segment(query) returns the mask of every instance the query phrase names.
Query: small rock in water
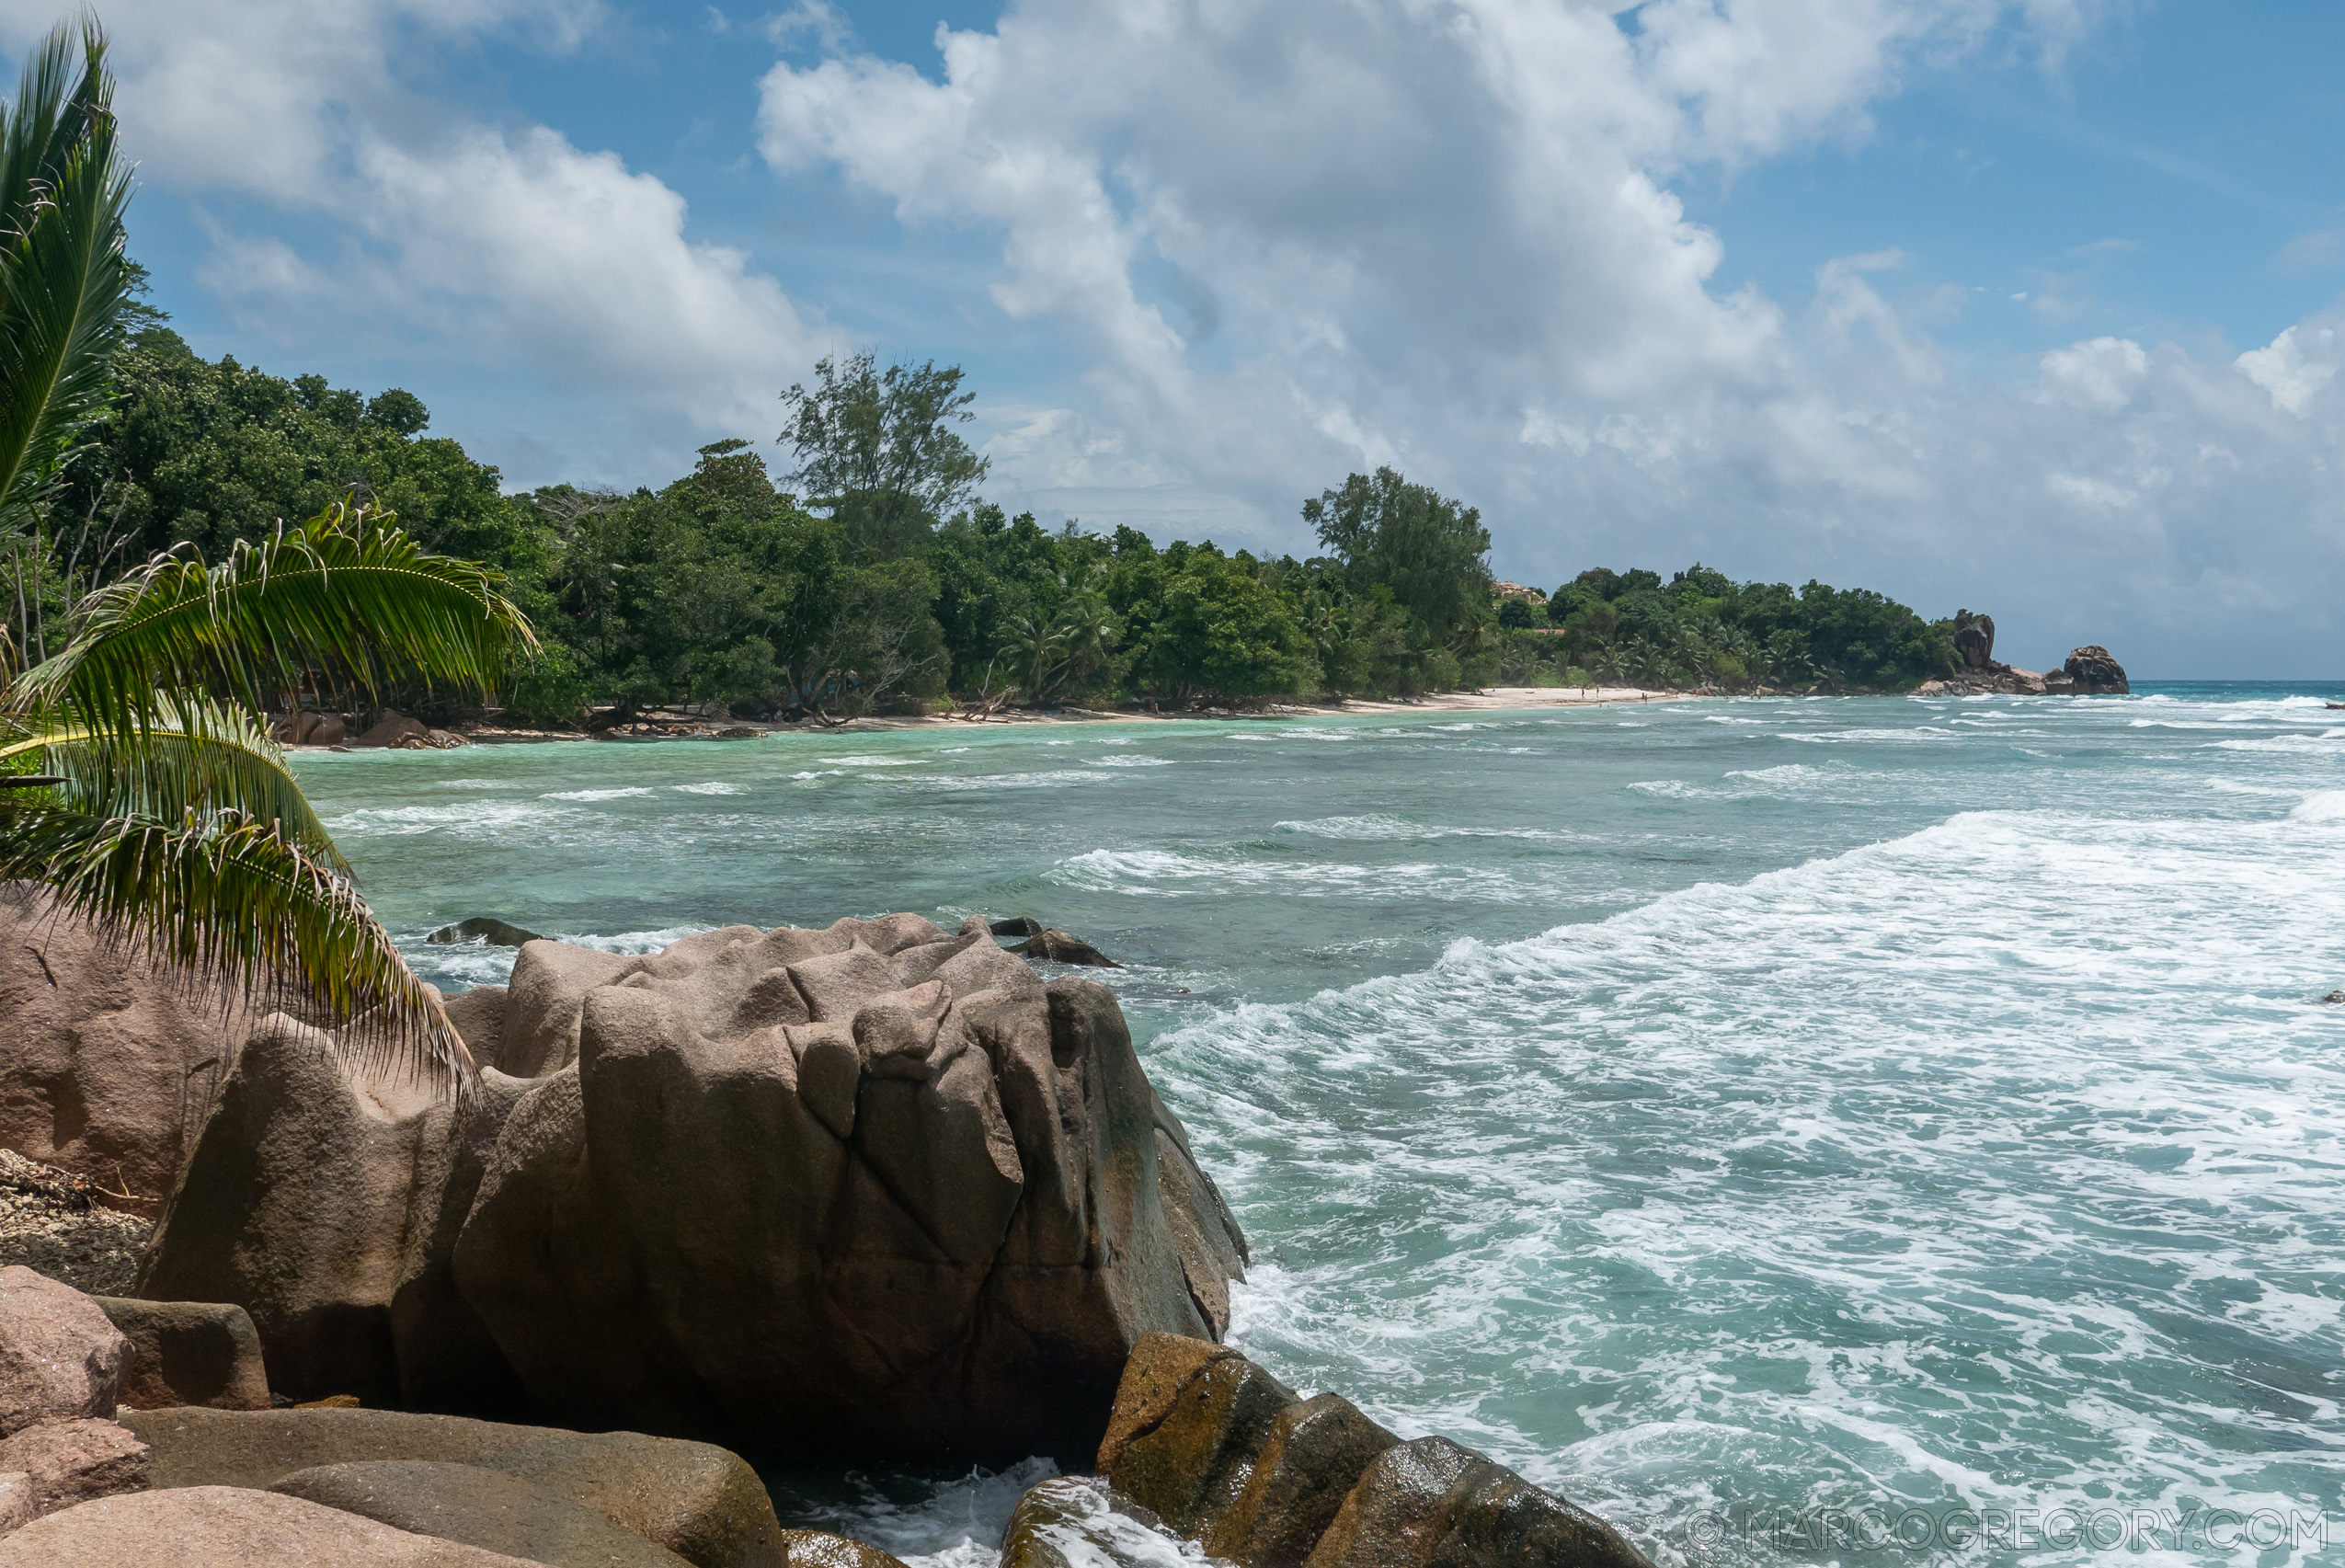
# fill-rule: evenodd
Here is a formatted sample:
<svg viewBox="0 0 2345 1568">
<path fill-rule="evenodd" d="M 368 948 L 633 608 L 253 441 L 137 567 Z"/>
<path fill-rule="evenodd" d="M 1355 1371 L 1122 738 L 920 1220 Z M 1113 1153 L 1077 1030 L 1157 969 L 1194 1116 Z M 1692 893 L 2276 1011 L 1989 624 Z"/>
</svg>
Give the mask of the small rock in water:
<svg viewBox="0 0 2345 1568">
<path fill-rule="evenodd" d="M 2345 1004 L 2345 990 L 2334 990 L 2319 999 L 2325 1003 L 2339 1004 Z"/>
<path fill-rule="evenodd" d="M 1071 966 L 1119 968 L 1123 967 L 1089 944 L 1061 931 L 1046 928 L 1013 950 L 1023 956 Z"/>
<path fill-rule="evenodd" d="M 1012 917 L 991 922 L 989 930 L 997 937 L 1012 936 L 1027 939 L 1011 951 L 1024 956 L 1072 966 L 1102 967 L 1122 967 L 1097 949 L 1062 931 L 1047 927 L 1030 917 Z"/>
<path fill-rule="evenodd" d="M 539 934 L 491 917 L 473 917 L 433 931 L 426 939 L 429 943 L 440 944 L 480 944 L 484 945 L 517 948 L 531 941 L 543 940 Z"/>
</svg>

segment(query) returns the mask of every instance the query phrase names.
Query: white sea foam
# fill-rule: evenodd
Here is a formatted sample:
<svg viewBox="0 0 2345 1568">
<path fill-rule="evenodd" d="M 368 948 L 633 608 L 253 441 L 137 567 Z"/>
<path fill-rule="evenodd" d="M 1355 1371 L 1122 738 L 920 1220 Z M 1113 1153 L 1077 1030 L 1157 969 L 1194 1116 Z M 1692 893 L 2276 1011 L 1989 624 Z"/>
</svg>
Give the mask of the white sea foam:
<svg viewBox="0 0 2345 1568">
<path fill-rule="evenodd" d="M 1177 765 L 1174 759 L 1138 755 L 1126 756 L 1119 755 L 1097 759 L 1092 765 L 1098 767 L 1123 768 L 1137 768 Z"/>
<path fill-rule="evenodd" d="M 648 786 L 623 786 L 624 787 L 593 788 L 543 794 L 540 798 L 555 800 L 592 802 L 623 798 L 648 796 L 654 792 Z"/>
<path fill-rule="evenodd" d="M 1333 840 L 1379 841 L 1429 841 L 1455 838 L 1500 838 L 1539 841 L 1585 841 L 1588 835 L 1558 829 L 1522 827 L 1494 828 L 1426 825 L 1383 814 L 1364 815 L 1302 820 L 1284 820 L 1275 824 L 1278 830 Z"/>
<path fill-rule="evenodd" d="M 1089 769 L 1066 769 L 1028 773 L 974 776 L 924 776 L 914 782 L 920 787 L 952 792 L 1060 787 L 1068 784 L 1112 781 L 1117 774 Z"/>
<path fill-rule="evenodd" d="M 1061 862 L 1046 875 L 1052 883 L 1088 891 L 1170 898 L 1208 897 L 1271 890 L 1294 898 L 1419 898 L 1439 901 L 1481 900 L 1507 903 L 1548 898 L 1545 890 L 1522 887 L 1504 876 L 1483 870 L 1429 863 L 1368 865 L 1266 859 L 1253 855 L 1200 855 L 1152 850 L 1109 851 L 1094 850 Z"/>
<path fill-rule="evenodd" d="M 871 756 L 850 756 L 846 757 L 822 757 L 818 760 L 835 767 L 856 768 L 885 768 L 916 766 L 921 765 L 926 759 L 915 757 L 903 758 Z"/>
<path fill-rule="evenodd" d="M 558 939 L 571 944 L 622 955 L 640 955 L 657 952 L 687 936 L 718 928 L 704 924 L 680 924 L 657 930 L 630 932 L 609 934 L 587 933 L 562 933 Z"/>
<path fill-rule="evenodd" d="M 405 836 L 443 831 L 461 837 L 498 836 L 527 825 L 544 824 L 567 815 L 566 808 L 545 807 L 524 801 L 481 801 L 445 805 L 358 808 L 321 818 L 324 824 L 334 835 L 352 837 Z"/>
<path fill-rule="evenodd" d="M 670 786 L 678 792 L 704 795 L 737 795 L 744 793 L 738 785 L 723 782 L 710 782 Z"/>
<path fill-rule="evenodd" d="M 2345 820 L 2345 790 L 2309 795 L 2290 818 L 2095 818 L 2070 811 L 1991 811 L 1743 883 L 1698 886 L 1610 919 L 1501 946 L 1458 941 L 1436 966 L 1281 1007 L 1242 1006 L 1157 1040 L 1150 1064 L 1172 1103 L 1214 1104 L 1202 1151 L 1253 1230 L 1281 1235 L 1279 1259 L 1234 1292 L 1233 1340 L 1301 1386 L 1348 1377 L 1348 1390 L 1398 1431 L 1447 1431 L 1656 1539 L 1679 1539 L 1705 1507 L 2035 1507 L 2179 1494 L 2241 1510 L 2335 1497 L 2303 1445 L 2245 1436 L 2264 1428 L 2344 1448 L 2328 1368 L 2345 1354 L 2329 1262 L 2345 1241 L 2345 1155 L 2328 1113 L 2345 1091 L 2332 1014 L 2309 1001 L 2345 976 L 2345 957 L 2305 934 L 2345 928 L 2345 879 L 2292 839 L 2304 823 Z M 2286 1387 L 2236 1409 L 2236 1359 L 2290 1371 Z M 1708 1325 L 1702 1333 L 1653 1333 L 1648 1310 Z"/>
</svg>

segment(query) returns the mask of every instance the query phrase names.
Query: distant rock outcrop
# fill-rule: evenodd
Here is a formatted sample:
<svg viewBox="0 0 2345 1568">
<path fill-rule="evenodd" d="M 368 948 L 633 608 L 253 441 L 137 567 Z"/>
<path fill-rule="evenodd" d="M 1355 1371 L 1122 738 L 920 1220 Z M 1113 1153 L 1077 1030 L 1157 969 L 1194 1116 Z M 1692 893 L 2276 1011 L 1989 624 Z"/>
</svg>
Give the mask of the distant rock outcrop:
<svg viewBox="0 0 2345 1568">
<path fill-rule="evenodd" d="M 2074 649 L 2065 662 L 2063 673 L 2070 680 L 2077 694 L 2124 694 L 2130 692 L 2130 685 L 2124 670 L 2102 646 L 2091 645 Z"/>
<path fill-rule="evenodd" d="M 1991 615 L 1980 614 L 1974 615 L 1966 609 L 1958 610 L 1954 622 L 1953 642 L 1958 656 L 1966 670 L 1983 670 L 1994 668 L 1993 652 L 1995 627 Z"/>
<path fill-rule="evenodd" d="M 432 1410 L 550 1413 L 571 1423 L 715 1436 L 755 1451 L 1001 1459 L 1095 1444 L 1129 1347 L 1150 1331 L 1218 1340 L 1245 1258 L 1243 1238 L 1139 1067 L 1113 993 L 1087 980 L 1045 982 L 975 919 L 953 934 L 909 914 L 812 930 L 726 927 L 637 958 L 531 941 L 500 999 L 457 1020 L 469 1039 L 493 1032 L 495 1061 L 461 1105 L 329 1066 L 327 1039 L 281 1016 L 255 1030 L 158 1230 L 140 1294 L 241 1303 L 259 1327 L 272 1387 L 300 1401 L 337 1392 Z"/>
</svg>

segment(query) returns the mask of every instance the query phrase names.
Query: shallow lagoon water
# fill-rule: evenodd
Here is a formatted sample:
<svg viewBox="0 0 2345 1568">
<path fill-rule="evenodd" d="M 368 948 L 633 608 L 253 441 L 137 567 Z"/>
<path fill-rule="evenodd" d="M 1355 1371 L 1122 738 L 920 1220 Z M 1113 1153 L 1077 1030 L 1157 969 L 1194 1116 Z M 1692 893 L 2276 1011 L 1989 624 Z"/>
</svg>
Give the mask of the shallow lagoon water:
<svg viewBox="0 0 2345 1568">
<path fill-rule="evenodd" d="M 1037 914 L 1129 963 L 1113 974 L 1147 1064 L 1237 1208 L 1258 1256 L 1231 1338 L 1292 1384 L 1344 1391 L 1404 1436 L 1446 1432 L 1605 1512 L 1664 1562 L 2293 1562 L 2345 1557 L 2344 1009 L 2319 1001 L 2345 979 L 2345 732 L 2316 688 L 2194 686 L 2118 699 L 1703 701 L 1563 712 L 837 732 L 727 743 L 566 743 L 300 759 L 303 780 L 422 972 L 449 988 L 502 979 L 510 953 L 425 946 L 426 930 L 475 912 L 630 951 L 725 922 L 825 923 L 843 913 Z M 979 1562 L 1026 1472 L 1001 1477 L 783 1478 L 782 1502 L 910 1553 Z"/>
</svg>

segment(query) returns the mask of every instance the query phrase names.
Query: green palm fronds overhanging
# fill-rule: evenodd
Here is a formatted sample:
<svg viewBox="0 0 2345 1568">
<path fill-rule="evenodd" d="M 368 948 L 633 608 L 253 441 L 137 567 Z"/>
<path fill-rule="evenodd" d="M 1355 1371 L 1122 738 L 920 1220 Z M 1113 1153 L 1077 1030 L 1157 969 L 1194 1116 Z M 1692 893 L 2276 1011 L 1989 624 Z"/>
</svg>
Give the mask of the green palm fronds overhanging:
<svg viewBox="0 0 2345 1568">
<path fill-rule="evenodd" d="M 397 1067 L 462 1087 L 472 1076 L 472 1061 L 434 993 L 414 975 L 353 887 L 333 863 L 241 812 L 186 813 L 176 822 L 147 815 L 100 816 L 45 802 L 21 803 L 0 795 L 0 881 L 19 878 L 45 885 L 61 909 L 194 981 L 222 981 L 258 1009 L 282 1008 L 339 1028 L 338 1053 L 355 1068 Z"/>
<path fill-rule="evenodd" d="M 33 727 L 12 740 L 0 727 L 0 763 L 36 753 L 58 780 L 56 804 L 94 817 L 159 818 L 189 810 L 238 812 L 264 826 L 275 826 L 292 842 L 347 876 L 349 869 L 292 774 L 283 752 L 250 711 L 195 693 L 154 692 L 152 707 L 159 722 L 140 738 L 71 719 Z"/>
<path fill-rule="evenodd" d="M 103 34 L 91 21 L 78 30 L 60 27 L 29 53 L 17 100 L 0 109 L 0 535 L 19 533 L 51 490 L 79 432 L 108 394 L 109 362 L 121 336 L 121 309 L 130 282 L 121 227 L 131 185 L 120 157 Z"/>
<path fill-rule="evenodd" d="M 0 877 L 44 884 L 63 909 L 197 982 L 222 981 L 259 1007 L 283 1006 L 337 1031 L 338 1048 L 354 1066 L 396 1063 L 462 1087 L 472 1062 L 433 991 L 413 975 L 357 891 L 347 865 L 257 715 L 268 692 L 300 689 L 327 672 L 370 693 L 387 681 L 418 677 L 461 692 L 492 693 L 510 655 L 537 647 L 526 619 L 486 567 L 425 553 L 383 511 L 338 505 L 260 544 L 240 544 L 218 568 L 188 551 L 172 552 L 82 601 L 69 646 L 0 689 L 0 769 L 36 763 L 47 784 L 0 790 Z"/>
<path fill-rule="evenodd" d="M 304 687 L 321 664 L 337 668 L 370 696 L 402 674 L 466 691 L 492 691 L 511 656 L 538 647 L 525 615 L 498 591 L 500 574 L 476 564 L 428 554 L 383 513 L 337 503 L 319 516 L 258 543 L 240 542 L 216 568 L 185 549 L 164 555 L 94 595 L 81 607 L 81 627 L 66 648 L 14 682 L 6 706 L 18 716 L 73 714 L 95 728 L 142 733 L 166 727 L 154 701 L 157 691 L 206 690 L 257 707 L 270 692 Z"/>
</svg>

